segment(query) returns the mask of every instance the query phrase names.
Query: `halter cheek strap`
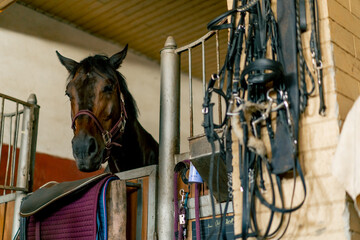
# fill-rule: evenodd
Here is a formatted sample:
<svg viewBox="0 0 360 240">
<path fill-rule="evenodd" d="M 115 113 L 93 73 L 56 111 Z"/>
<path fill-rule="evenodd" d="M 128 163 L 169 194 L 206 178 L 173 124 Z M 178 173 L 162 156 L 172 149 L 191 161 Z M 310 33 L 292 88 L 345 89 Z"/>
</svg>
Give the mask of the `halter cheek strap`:
<svg viewBox="0 0 360 240">
<path fill-rule="evenodd" d="M 75 122 L 77 118 L 81 115 L 86 115 L 90 117 L 94 122 L 98 129 L 101 133 L 104 141 L 105 147 L 107 149 L 107 153 L 105 158 L 103 159 L 103 163 L 107 161 L 109 159 L 110 155 L 110 151 L 113 145 L 120 147 L 121 147 L 121 144 L 114 142 L 113 141 L 113 137 L 117 135 L 121 136 L 124 132 L 126 123 L 127 115 L 125 107 L 125 105 L 122 93 L 119 90 L 120 96 L 120 102 L 121 114 L 119 119 L 116 123 L 111 129 L 110 131 L 104 129 L 99 121 L 92 111 L 88 110 L 81 110 L 77 113 L 75 115 L 72 120 L 72 129 L 76 130 L 75 129 Z"/>
</svg>

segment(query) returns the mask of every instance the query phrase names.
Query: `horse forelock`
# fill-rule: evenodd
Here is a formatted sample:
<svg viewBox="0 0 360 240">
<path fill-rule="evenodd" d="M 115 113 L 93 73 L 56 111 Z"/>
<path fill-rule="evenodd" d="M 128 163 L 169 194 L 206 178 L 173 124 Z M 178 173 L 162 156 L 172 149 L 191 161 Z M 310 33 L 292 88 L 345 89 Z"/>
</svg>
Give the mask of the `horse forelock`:
<svg viewBox="0 0 360 240">
<path fill-rule="evenodd" d="M 135 100 L 132 95 L 129 91 L 125 78 L 120 72 L 113 68 L 110 62 L 108 57 L 104 55 L 97 55 L 91 56 L 86 58 L 82 60 L 70 75 L 68 79 L 68 83 L 71 81 L 78 81 L 82 82 L 86 81 L 89 75 L 87 74 L 95 74 L 99 75 L 103 80 L 107 79 L 114 83 L 119 82 L 120 90 L 124 97 L 125 105 L 128 117 L 131 117 L 135 119 L 138 117 L 138 108 Z"/>
</svg>

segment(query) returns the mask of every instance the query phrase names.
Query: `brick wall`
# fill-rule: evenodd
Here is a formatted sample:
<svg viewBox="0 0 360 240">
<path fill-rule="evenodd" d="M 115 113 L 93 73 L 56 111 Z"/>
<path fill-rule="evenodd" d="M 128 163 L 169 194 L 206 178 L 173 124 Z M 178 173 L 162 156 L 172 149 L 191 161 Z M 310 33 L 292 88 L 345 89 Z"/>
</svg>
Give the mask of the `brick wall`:
<svg viewBox="0 0 360 240">
<path fill-rule="evenodd" d="M 292 214 L 289 227 L 283 239 L 360 239 L 360 220 L 355 212 L 353 203 L 331 173 L 333 155 L 336 149 L 341 126 L 352 105 L 359 94 L 360 72 L 360 0 L 318 0 L 319 5 L 321 44 L 321 48 L 323 55 L 324 92 L 327 109 L 325 118 L 318 114 L 319 102 L 318 93 L 311 97 L 306 111 L 301 117 L 299 127 L 299 157 L 305 176 L 308 191 L 305 204 L 299 210 Z M 234 164 L 234 173 L 233 178 L 234 186 L 235 230 L 238 235 L 241 231 L 241 194 L 237 160 Z M 310 31 L 303 35 L 303 44 L 306 60 L 310 68 L 312 68 L 309 46 Z M 292 180 L 285 180 L 283 184 L 286 204 L 289 204 L 293 186 Z M 299 202 L 303 196 L 299 178 L 298 177 L 294 202 Z M 269 212 L 263 207 L 259 206 L 258 217 L 266 222 Z M 236 144 L 234 144 L 234 156 L 236 156 Z M 274 226 L 280 217 L 276 216 Z M 308 25 L 310 19 L 308 14 Z"/>
<path fill-rule="evenodd" d="M 331 37 L 335 67 L 334 66 L 336 87 L 337 99 L 339 107 L 339 119 L 344 120 L 348 112 L 355 100 L 359 95 L 360 67 L 360 5 L 360 1 L 356 0 L 330 0 L 327 2 L 328 8 L 328 14 Z"/>
</svg>

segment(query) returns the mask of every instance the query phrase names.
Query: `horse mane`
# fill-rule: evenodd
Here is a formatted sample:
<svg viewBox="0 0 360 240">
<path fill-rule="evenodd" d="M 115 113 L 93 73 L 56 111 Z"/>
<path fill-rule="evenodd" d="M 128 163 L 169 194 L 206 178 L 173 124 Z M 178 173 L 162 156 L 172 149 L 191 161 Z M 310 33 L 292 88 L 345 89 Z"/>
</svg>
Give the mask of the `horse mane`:
<svg viewBox="0 0 360 240">
<path fill-rule="evenodd" d="M 86 74 L 89 72 L 94 71 L 99 72 L 105 75 L 110 80 L 117 80 L 120 86 L 120 90 L 124 96 L 125 106 L 127 113 L 128 117 L 133 117 L 131 118 L 137 119 L 139 112 L 136 102 L 132 95 L 129 91 L 125 78 L 122 74 L 111 66 L 110 62 L 108 57 L 104 55 L 93 55 L 95 56 L 90 56 L 82 60 L 73 70 L 70 74 L 69 79 L 73 78 L 80 69 L 82 69 L 83 73 Z"/>
</svg>

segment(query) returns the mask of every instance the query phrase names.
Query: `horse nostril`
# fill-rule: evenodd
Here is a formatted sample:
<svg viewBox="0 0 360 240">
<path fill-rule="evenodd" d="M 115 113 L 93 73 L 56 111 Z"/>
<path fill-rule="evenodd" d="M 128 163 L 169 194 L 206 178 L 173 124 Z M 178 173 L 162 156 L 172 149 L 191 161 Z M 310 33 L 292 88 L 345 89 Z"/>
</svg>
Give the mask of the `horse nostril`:
<svg viewBox="0 0 360 240">
<path fill-rule="evenodd" d="M 92 154 L 97 152 L 97 144 L 94 138 L 90 138 L 89 141 L 88 154 L 91 155 L 92 155 Z"/>
<path fill-rule="evenodd" d="M 75 159 L 80 160 L 82 161 L 91 159 L 95 157 L 98 153 L 98 149 L 99 147 L 97 142 L 95 138 L 87 134 L 79 133 L 81 134 L 79 134 L 73 138 L 72 142 L 73 154 L 75 158 Z"/>
</svg>

